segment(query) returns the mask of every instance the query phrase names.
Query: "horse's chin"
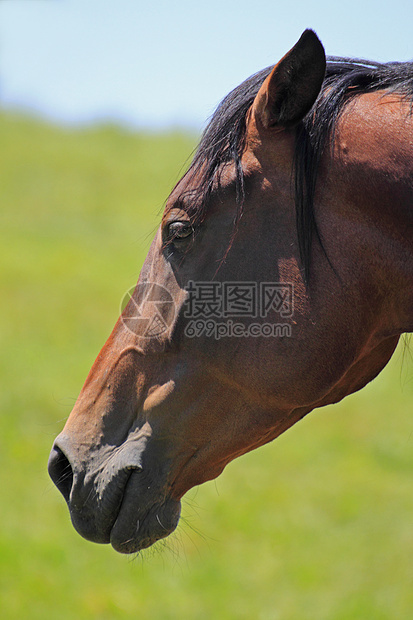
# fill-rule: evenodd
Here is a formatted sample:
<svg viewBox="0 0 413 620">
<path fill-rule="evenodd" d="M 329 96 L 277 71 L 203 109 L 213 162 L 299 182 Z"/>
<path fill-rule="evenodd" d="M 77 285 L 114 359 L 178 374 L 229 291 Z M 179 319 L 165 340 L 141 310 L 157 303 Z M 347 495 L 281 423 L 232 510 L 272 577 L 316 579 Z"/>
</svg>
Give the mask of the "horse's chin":
<svg viewBox="0 0 413 620">
<path fill-rule="evenodd" d="M 164 496 L 161 501 L 155 501 L 148 506 L 148 501 L 142 503 L 139 474 L 131 476 L 127 484 L 119 511 L 110 533 L 110 543 L 116 551 L 126 554 L 135 553 L 150 546 L 159 540 L 168 536 L 175 530 L 179 521 L 181 505 L 180 501 Z"/>
</svg>

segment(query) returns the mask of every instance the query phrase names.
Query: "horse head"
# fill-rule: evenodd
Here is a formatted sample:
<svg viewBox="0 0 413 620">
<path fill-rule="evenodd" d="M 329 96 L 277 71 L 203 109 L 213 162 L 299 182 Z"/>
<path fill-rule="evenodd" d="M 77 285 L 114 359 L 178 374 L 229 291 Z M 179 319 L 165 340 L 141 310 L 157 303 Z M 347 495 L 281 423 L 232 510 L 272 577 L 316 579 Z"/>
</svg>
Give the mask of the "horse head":
<svg viewBox="0 0 413 620">
<path fill-rule="evenodd" d="M 392 243 L 395 262 L 403 250 L 395 249 L 396 232 L 388 242 L 383 222 L 370 217 L 372 204 L 363 212 L 360 208 L 360 154 L 366 148 L 349 114 L 343 115 L 334 147 L 317 160 L 317 183 L 307 210 L 298 211 L 297 196 L 311 193 L 308 174 L 300 185 L 293 182 L 300 161 L 308 161 L 301 149 L 309 143 L 304 122 L 324 103 L 326 60 L 322 45 L 313 31 L 306 31 L 294 47 L 274 66 L 248 80 L 222 102 L 205 133 L 191 167 L 169 195 L 161 222 L 146 259 L 136 288 L 93 366 L 64 429 L 55 442 L 49 461 L 49 474 L 66 499 L 75 529 L 88 540 L 110 544 L 121 553 L 135 552 L 168 535 L 178 524 L 181 498 L 190 488 L 217 477 L 231 460 L 277 437 L 314 408 L 339 400 L 374 378 L 391 357 L 400 333 L 407 328 L 407 300 L 389 303 L 383 284 L 391 270 L 381 262 L 376 243 Z M 402 265 L 396 278 L 406 278 Z M 379 154 L 382 168 L 386 154 Z"/>
</svg>

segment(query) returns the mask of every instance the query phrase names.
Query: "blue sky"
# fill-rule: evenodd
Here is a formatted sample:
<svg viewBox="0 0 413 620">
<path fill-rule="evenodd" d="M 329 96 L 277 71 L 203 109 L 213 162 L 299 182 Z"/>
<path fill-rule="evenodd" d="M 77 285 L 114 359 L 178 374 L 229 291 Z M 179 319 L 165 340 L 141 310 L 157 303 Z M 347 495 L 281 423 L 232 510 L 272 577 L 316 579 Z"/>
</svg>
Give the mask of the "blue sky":
<svg viewBox="0 0 413 620">
<path fill-rule="evenodd" d="M 20 107 L 59 122 L 80 123 L 109 119 L 138 127 L 161 128 L 179 126 L 200 129 L 224 95 L 249 75 L 277 61 L 295 42 L 306 27 L 315 28 L 329 54 L 358 56 L 380 60 L 407 60 L 413 58 L 413 4 L 411 0 L 396 0 L 386 3 L 347 0 L 343 2 L 300 0 L 279 2 L 266 0 L 213 0 L 205 1 L 187 0 L 0 0 L 0 104 L 9 107 Z"/>
</svg>

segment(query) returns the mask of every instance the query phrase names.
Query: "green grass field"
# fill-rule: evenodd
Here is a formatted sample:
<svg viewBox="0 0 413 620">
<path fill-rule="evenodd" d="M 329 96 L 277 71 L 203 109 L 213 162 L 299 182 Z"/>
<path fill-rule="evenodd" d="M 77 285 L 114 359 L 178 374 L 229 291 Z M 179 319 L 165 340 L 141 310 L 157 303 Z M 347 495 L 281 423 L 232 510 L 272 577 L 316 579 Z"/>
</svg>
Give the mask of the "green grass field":
<svg viewBox="0 0 413 620">
<path fill-rule="evenodd" d="M 132 134 L 112 126 L 71 131 L 4 113 L 0 117 L 0 238 L 1 318 L 0 511 L 0 615 L 1 619 L 64 620 L 135 618 L 161 619 L 354 620 L 408 619 L 413 617 L 413 369 L 408 349 L 399 348 L 387 369 L 370 386 L 336 406 L 314 412 L 275 442 L 232 463 L 218 480 L 190 491 L 184 504 L 182 523 L 172 538 L 138 557 L 119 556 L 108 546 L 96 546 L 81 539 L 72 528 L 64 501 L 47 477 L 46 464 L 53 439 L 60 431 L 94 359 L 117 318 L 123 293 L 136 282 L 164 201 L 196 143 L 191 137 L 175 133 L 159 135 Z"/>
</svg>

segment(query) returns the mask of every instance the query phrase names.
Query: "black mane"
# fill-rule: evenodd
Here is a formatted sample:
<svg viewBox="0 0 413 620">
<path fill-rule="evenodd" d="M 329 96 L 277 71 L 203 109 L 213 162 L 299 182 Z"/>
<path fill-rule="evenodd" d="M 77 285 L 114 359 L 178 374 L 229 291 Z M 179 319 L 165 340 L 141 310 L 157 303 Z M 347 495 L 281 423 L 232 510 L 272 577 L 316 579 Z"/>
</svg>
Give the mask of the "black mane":
<svg viewBox="0 0 413 620">
<path fill-rule="evenodd" d="M 354 96 L 371 91 L 384 89 L 397 92 L 413 101 L 413 62 L 380 63 L 359 59 L 328 57 L 323 87 L 312 109 L 297 126 L 294 168 L 294 177 L 297 231 L 300 255 L 306 281 L 309 279 L 311 246 L 314 233 L 322 246 L 315 219 L 313 202 L 319 163 L 329 136 L 333 141 L 335 125 L 346 103 Z M 221 166 L 230 162 L 235 162 L 237 174 L 237 214 L 235 220 L 234 231 L 241 216 L 244 194 L 244 181 L 241 164 L 241 157 L 244 144 L 246 114 L 263 82 L 274 67 L 270 66 L 247 79 L 227 95 L 214 113 L 203 134 L 190 168 L 200 175 L 197 193 L 199 200 L 194 201 L 197 218 L 202 220 L 217 171 Z"/>
</svg>

